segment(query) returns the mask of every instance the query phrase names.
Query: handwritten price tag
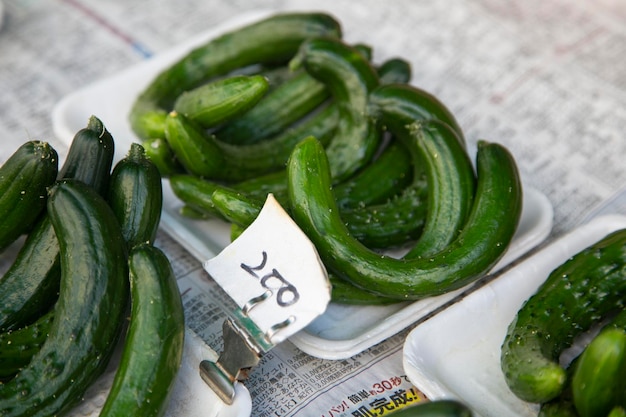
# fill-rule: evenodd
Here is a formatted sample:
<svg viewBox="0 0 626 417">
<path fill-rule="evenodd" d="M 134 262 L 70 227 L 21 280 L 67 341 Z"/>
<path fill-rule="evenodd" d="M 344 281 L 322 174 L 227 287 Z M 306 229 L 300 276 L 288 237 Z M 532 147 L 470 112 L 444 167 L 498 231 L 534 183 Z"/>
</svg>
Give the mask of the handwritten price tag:
<svg viewBox="0 0 626 417">
<path fill-rule="evenodd" d="M 271 194 L 256 220 L 235 240 L 214 258 L 207 260 L 203 267 L 237 304 L 245 315 L 275 344 L 287 338 L 308 325 L 311 321 L 324 312 L 330 300 L 330 284 L 324 267 L 314 246 Z"/>
</svg>

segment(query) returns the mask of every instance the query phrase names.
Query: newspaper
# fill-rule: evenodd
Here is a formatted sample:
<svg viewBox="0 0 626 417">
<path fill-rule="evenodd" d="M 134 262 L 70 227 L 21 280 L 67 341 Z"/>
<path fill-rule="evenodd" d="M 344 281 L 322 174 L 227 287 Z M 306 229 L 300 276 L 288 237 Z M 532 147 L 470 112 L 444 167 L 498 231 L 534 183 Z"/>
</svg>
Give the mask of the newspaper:
<svg viewBox="0 0 626 417">
<path fill-rule="evenodd" d="M 275 11 L 292 10 L 324 10 L 339 18 L 347 41 L 371 44 L 376 62 L 399 55 L 413 63 L 413 83 L 435 94 L 453 111 L 465 132 L 471 150 L 479 139 L 501 142 L 515 155 L 525 184 L 543 192 L 554 206 L 554 226 L 548 242 L 599 213 L 615 212 L 626 214 L 626 168 L 622 162 L 626 151 L 626 75 L 623 58 L 626 47 L 626 4 L 618 1 L 531 0 L 519 3 L 501 0 L 437 1 L 397 0 L 393 2 L 332 0 L 230 1 L 204 0 L 131 2 L 84 0 L 4 0 L 4 20 L 0 35 L 0 163 L 18 146 L 30 138 L 50 141 L 63 159 L 67 145 L 52 136 L 50 113 L 57 102 L 67 94 L 138 63 L 224 21 L 254 9 Z M 402 346 L 409 327 L 377 345 L 345 360 L 323 360 L 303 353 L 287 340 L 266 354 L 245 383 L 252 398 L 252 416 L 270 416 L 329 417 L 383 415 L 405 405 L 424 400 L 424 395 L 406 378 L 402 363 Z M 162 230 L 156 243 L 169 255 L 179 281 L 188 326 L 218 353 L 222 349 L 221 328 L 228 306 L 195 258 Z M 10 255 L 3 256 L 3 270 Z"/>
</svg>

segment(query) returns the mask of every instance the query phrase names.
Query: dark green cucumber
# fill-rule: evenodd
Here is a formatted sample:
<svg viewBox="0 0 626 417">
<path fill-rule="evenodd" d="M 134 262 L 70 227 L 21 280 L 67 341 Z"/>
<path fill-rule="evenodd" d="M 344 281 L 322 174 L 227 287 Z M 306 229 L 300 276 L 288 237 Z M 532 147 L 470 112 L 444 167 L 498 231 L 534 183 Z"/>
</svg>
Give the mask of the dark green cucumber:
<svg viewBox="0 0 626 417">
<path fill-rule="evenodd" d="M 127 155 L 116 164 L 112 172 L 108 196 L 108 202 L 119 221 L 125 239 L 129 248 L 144 242 L 152 244 L 155 240 L 159 225 L 163 203 L 163 194 L 160 174 L 157 167 L 147 158 L 143 146 L 137 143 L 132 143 Z"/>
<path fill-rule="evenodd" d="M 276 135 L 255 143 L 250 144 L 234 145 L 219 140 L 215 141 L 222 160 L 221 169 L 212 176 L 213 179 L 222 180 L 231 183 L 255 179 L 278 171 L 284 171 L 285 166 L 292 149 L 301 139 L 310 135 L 317 137 L 322 143 L 327 144 L 332 138 L 336 130 L 338 119 L 337 107 L 331 103 L 312 112 L 306 118 L 291 126 Z M 283 188 L 286 188 L 286 176 L 283 172 Z"/>
<path fill-rule="evenodd" d="M 266 78 L 260 75 L 236 75 L 216 80 L 182 93 L 176 100 L 173 107 L 174 111 L 194 121 L 204 128 L 212 128 L 239 116 L 254 107 L 265 95 L 270 86 Z"/>
<path fill-rule="evenodd" d="M 91 116 L 88 121 L 87 127 L 79 130 L 75 135 L 71 143 L 64 162 L 59 171 L 58 179 L 69 179 L 73 178 L 78 179 L 88 184 L 102 195 L 106 194 L 110 177 L 110 173 L 115 153 L 115 142 L 109 131 L 105 127 L 100 119 L 95 116 Z"/>
<path fill-rule="evenodd" d="M 289 61 L 297 51 L 303 41 L 315 36 L 341 36 L 340 24 L 329 14 L 313 13 L 279 13 L 242 27 L 234 29 L 196 48 L 157 75 L 135 101 L 129 115 L 130 124 L 134 132 L 142 139 L 162 136 L 164 128 L 165 119 L 177 97 L 185 91 L 198 86 L 217 76 L 223 76 L 237 69 L 256 64 L 283 64 Z"/>
<path fill-rule="evenodd" d="M 424 90 L 414 86 L 406 84 L 382 84 L 369 95 L 369 112 L 372 117 L 376 118 L 387 113 L 393 113 L 394 117 L 383 122 L 388 123 L 395 121 L 398 123 L 410 124 L 418 120 L 425 120 L 436 119 L 450 126 L 456 133 L 460 141 L 465 145 L 464 132 L 451 111 L 436 97 L 430 93 Z"/>
<path fill-rule="evenodd" d="M 559 363 L 559 356 L 564 349 L 572 344 L 576 337 L 608 315 L 623 308 L 626 292 L 626 229 L 612 233 L 578 253 L 551 272 L 546 280 L 530 298 L 525 302 L 508 328 L 501 350 L 501 365 L 505 379 L 512 392 L 525 401 L 540 403 L 549 401 L 560 394 L 567 382 L 566 371 Z"/>
<path fill-rule="evenodd" d="M 0 334 L 0 381 L 7 380 L 13 377 L 25 366 L 30 362 L 32 357 L 38 352 L 47 338 L 54 316 L 53 310 L 50 311 L 41 316 L 38 320 L 22 328 Z"/>
<path fill-rule="evenodd" d="M 601 330 L 585 348 L 577 361 L 571 384 L 573 401 L 577 411 L 581 417 L 606 417 L 614 407 L 625 405 L 626 399 L 626 330 L 612 327 Z"/>
<path fill-rule="evenodd" d="M 390 58 L 382 63 L 377 69 L 378 74 L 379 76 L 380 84 L 406 84 L 410 82 L 412 75 L 412 71 L 411 64 L 403 58 Z"/>
<path fill-rule="evenodd" d="M 57 297 L 60 275 L 57 238 L 47 214 L 40 218 L 31 231 L 11 266 L 0 280 L 0 292 L 2 299 L 0 306 L 0 332 L 21 327 L 33 321 L 53 304 Z M 89 120 L 87 127 L 79 130 L 73 138 L 65 160 L 58 174 L 58 178 L 74 178 L 90 186 L 99 192 L 106 193 L 114 154 L 114 141 L 99 119 L 93 116 Z"/>
<path fill-rule="evenodd" d="M 326 85 L 339 109 L 339 123 L 335 134 L 326 148 L 334 183 L 344 180 L 369 163 L 380 143 L 381 134 L 366 113 L 369 93 L 379 84 L 378 75 L 373 67 L 360 51 L 336 38 L 316 38 L 303 43 L 299 51 L 290 64 L 294 68 L 302 67 L 312 76 Z"/>
<path fill-rule="evenodd" d="M 402 300 L 419 299 L 448 292 L 473 282 L 491 269 L 504 254 L 517 228 L 522 209 L 522 192 L 519 174 L 514 159 L 507 149 L 496 143 L 479 142 L 477 159 L 478 183 L 472 211 L 460 235 L 444 249 L 426 258 L 400 259 L 380 255 L 364 246 L 353 237 L 342 220 L 332 193 L 330 168 L 323 148 L 315 138 L 307 138 L 296 146 L 288 164 L 289 196 L 292 217 L 313 242 L 328 270 L 360 287 L 377 294 Z"/>
<path fill-rule="evenodd" d="M 119 365 L 110 391 L 99 415 L 103 417 L 122 417 L 131 416 L 154 417 L 163 415 L 182 359 L 184 335 L 184 314 L 181 298 L 174 273 L 167 257 L 161 250 L 148 244 L 140 244 L 132 248 L 129 257 L 129 271 L 131 294 L 131 313 L 129 325 Z"/>
<path fill-rule="evenodd" d="M 60 414 L 79 401 L 87 388 L 105 369 L 118 339 L 126 310 L 128 297 L 128 271 L 125 244 L 118 221 L 104 198 L 93 189 L 78 180 L 63 180 L 51 188 L 47 206 L 48 213 L 59 241 L 62 274 L 59 297 L 55 307 L 55 317 L 46 340 L 29 364 L 8 382 L 0 386 L 0 417 L 24 416 L 36 417 Z"/>
<path fill-rule="evenodd" d="M 58 173 L 58 156 L 56 150 L 46 142 L 38 141 L 28 141 L 21 145 L 0 167 L 0 251 L 5 249 L 22 235 L 29 231 L 45 208 L 47 192 L 47 187 L 53 183 Z"/>
<path fill-rule="evenodd" d="M 157 166 L 162 177 L 165 178 L 175 174 L 179 174 L 184 172 L 184 168 L 177 159 L 165 138 L 151 138 L 142 141 L 147 157 Z"/>
<path fill-rule="evenodd" d="M 393 141 L 370 163 L 356 174 L 334 186 L 334 192 L 339 208 L 352 207 L 361 207 L 373 204 L 379 204 L 398 194 L 413 181 L 413 169 L 411 156 L 405 147 L 397 141 Z"/>
<path fill-rule="evenodd" d="M 387 415 L 394 417 L 448 417 L 471 417 L 472 413 L 471 409 L 463 403 L 457 400 L 441 399 L 443 400 L 437 400 L 421 402 L 417 403 L 417 404 L 405 407 L 397 411 L 393 411 Z"/>
<path fill-rule="evenodd" d="M 264 97 L 250 110 L 228 123 L 223 127 L 217 130 L 216 135 L 219 140 L 232 144 L 249 144 L 258 142 L 278 134 L 291 125 L 307 115 L 323 103 L 328 98 L 329 93 L 323 84 L 310 76 L 302 70 L 292 78 L 278 86 Z"/>
</svg>

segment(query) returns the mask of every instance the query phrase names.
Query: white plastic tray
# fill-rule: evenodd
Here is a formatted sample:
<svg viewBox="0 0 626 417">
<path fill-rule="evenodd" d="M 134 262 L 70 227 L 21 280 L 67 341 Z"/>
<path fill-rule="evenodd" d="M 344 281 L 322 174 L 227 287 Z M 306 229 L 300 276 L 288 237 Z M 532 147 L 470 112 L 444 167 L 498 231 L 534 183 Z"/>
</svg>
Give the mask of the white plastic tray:
<svg viewBox="0 0 626 417">
<path fill-rule="evenodd" d="M 90 115 L 95 115 L 101 119 L 116 140 L 116 160 L 124 156 L 133 141 L 138 141 L 127 120 L 130 108 L 136 97 L 153 77 L 192 48 L 228 30 L 259 19 L 268 12 L 252 12 L 200 35 L 193 39 L 109 78 L 97 82 L 65 97 L 55 108 L 52 116 L 55 135 L 68 144 L 77 131 L 85 126 Z M 396 333 L 458 295 L 459 291 L 415 303 L 404 303 L 382 307 L 377 306 L 355 307 L 331 304 L 325 313 L 306 329 L 289 339 L 302 350 L 314 356 L 330 359 L 342 359 L 354 355 Z M 196 221 L 185 218 L 178 214 L 181 204 L 164 180 L 164 205 L 161 226 L 195 256 L 202 261 L 213 257 L 229 244 L 229 226 L 219 221 Z M 514 260 L 545 239 L 552 227 L 552 207 L 544 195 L 529 187 L 525 187 L 524 209 L 519 230 L 507 254 L 499 264 L 498 268 Z"/>
<path fill-rule="evenodd" d="M 614 231 L 626 227 L 626 217 L 617 215 L 606 215 L 597 218 L 569 233 L 527 259 L 484 287 L 474 292 L 459 302 L 416 327 L 408 336 L 405 342 L 403 356 L 404 368 L 411 381 L 431 399 L 457 398 L 472 408 L 477 415 L 484 417 L 497 417 L 508 416 L 535 417 L 539 406 L 521 401 L 508 389 L 500 368 L 500 348 L 508 326 L 525 300 L 532 295 L 554 269 L 570 257 Z"/>
</svg>

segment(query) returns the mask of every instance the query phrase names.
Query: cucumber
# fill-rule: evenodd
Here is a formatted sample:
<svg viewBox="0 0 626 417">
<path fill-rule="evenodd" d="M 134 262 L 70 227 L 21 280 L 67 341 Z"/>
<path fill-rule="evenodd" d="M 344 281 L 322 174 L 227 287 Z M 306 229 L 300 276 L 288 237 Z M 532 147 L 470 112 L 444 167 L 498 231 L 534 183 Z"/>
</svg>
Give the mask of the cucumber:
<svg viewBox="0 0 626 417">
<path fill-rule="evenodd" d="M 354 174 L 371 160 L 381 141 L 381 135 L 374 123 L 367 115 L 368 94 L 379 84 L 378 73 L 359 50 L 336 38 L 316 38 L 304 42 L 297 54 L 290 63 L 291 68 L 304 68 L 310 75 L 326 85 L 339 109 L 339 123 L 335 134 L 326 148 L 334 183 L 342 181 Z"/>
<path fill-rule="evenodd" d="M 28 141 L 18 147 L 15 151 L 0 167 L 0 252 L 14 242 L 22 235 L 29 231 L 45 208 L 47 193 L 47 187 L 53 183 L 56 178 L 58 170 L 58 156 L 56 150 L 46 142 L 38 141 Z"/>
<path fill-rule="evenodd" d="M 508 328 L 501 349 L 501 367 L 508 386 L 518 397 L 528 402 L 539 403 L 547 402 L 559 395 L 567 382 L 566 371 L 558 362 L 561 352 L 572 343 L 576 337 L 608 315 L 623 308 L 626 291 L 626 229 L 612 233 L 578 253 L 551 272 L 545 281 L 520 309 Z"/>
<path fill-rule="evenodd" d="M 184 168 L 177 159 L 165 138 L 152 138 L 142 141 L 146 155 L 158 168 L 161 176 L 165 178 L 175 174 L 184 173 Z"/>
<path fill-rule="evenodd" d="M 623 404 L 626 399 L 626 330 L 611 327 L 602 330 L 585 348 L 577 361 L 572 380 L 572 396 L 575 407 L 581 417 L 605 417 L 615 407 Z"/>
<path fill-rule="evenodd" d="M 159 225 L 163 203 L 163 194 L 160 174 L 157 167 L 146 156 L 143 146 L 137 143 L 132 143 L 127 155 L 115 165 L 112 171 L 108 195 L 108 202 L 119 221 L 125 239 L 129 248 L 144 242 L 152 244 L 155 240 Z"/>
<path fill-rule="evenodd" d="M 19 329 L 0 334 L 0 381 L 7 380 L 13 377 L 25 366 L 30 362 L 32 357 L 37 353 L 47 338 L 50 327 L 54 318 L 54 311 L 50 310 L 33 323 Z"/>
<path fill-rule="evenodd" d="M 100 119 L 95 116 L 90 116 L 87 126 L 76 133 L 72 140 L 64 162 L 59 171 L 58 179 L 69 179 L 73 178 L 78 179 L 88 184 L 102 195 L 106 194 L 110 177 L 110 173 L 115 153 L 115 143 L 113 138 Z"/>
<path fill-rule="evenodd" d="M 260 75 L 238 75 L 217 80 L 184 92 L 175 101 L 173 111 L 181 114 L 205 128 L 211 128 L 235 118 L 253 108 L 263 97 L 269 88 L 269 84 L 266 78 Z"/>
<path fill-rule="evenodd" d="M 299 143 L 292 154 L 288 166 L 290 211 L 295 221 L 316 247 L 327 269 L 357 286 L 380 295 L 401 300 L 419 299 L 445 293 L 471 283 L 486 273 L 500 260 L 513 237 L 518 225 L 522 206 L 522 188 L 515 160 L 506 148 L 495 143 L 479 142 L 477 159 L 478 181 L 472 211 L 459 236 L 443 250 L 425 258 L 397 259 L 374 252 L 363 245 L 351 236 L 339 213 L 331 188 L 330 170 L 324 149 L 315 138 L 310 137 Z"/>
<path fill-rule="evenodd" d="M 0 306 L 0 332 L 21 327 L 34 321 L 56 301 L 58 291 L 60 275 L 58 254 L 59 250 L 56 236 L 47 214 L 44 214 L 33 227 L 11 266 L 0 280 L 0 292 L 2 299 Z M 114 154 L 114 140 L 98 118 L 91 116 L 86 128 L 78 130 L 73 139 L 64 162 L 56 178 L 74 178 L 90 186 L 101 193 L 106 193 Z"/>
<path fill-rule="evenodd" d="M 471 409 L 461 402 L 456 400 L 443 399 L 416 403 L 418 404 L 405 407 L 397 411 L 392 411 L 389 415 L 393 417 L 411 417 L 415 416 L 424 417 L 471 417 L 472 415 Z"/>
<path fill-rule="evenodd" d="M 105 369 L 119 337 L 128 300 L 128 273 L 125 243 L 118 221 L 104 198 L 93 189 L 78 180 L 62 180 L 51 188 L 47 206 L 48 213 L 59 241 L 62 276 L 58 301 L 55 306 L 55 317 L 46 340 L 29 364 L 7 383 L 0 385 L 0 413 L 3 417 L 24 416 L 36 417 L 60 414 L 79 401 L 87 388 Z"/>
<path fill-rule="evenodd" d="M 256 64 L 271 64 L 278 65 L 287 63 L 294 55 L 304 40 L 318 36 L 341 36 L 341 28 L 337 20 L 328 14 L 311 12 L 307 13 L 278 13 L 248 25 L 234 29 L 194 49 L 155 77 L 134 102 L 129 115 L 129 120 L 132 128 L 139 138 L 144 139 L 163 136 L 166 115 L 172 110 L 173 104 L 177 97 L 185 91 L 198 86 L 218 76 L 224 76 L 234 70 Z"/>
<path fill-rule="evenodd" d="M 131 294 L 131 312 L 129 326 L 124 343 L 121 359 L 110 391 L 99 415 L 103 417 L 122 417 L 131 416 L 154 417 L 163 415 L 182 359 L 184 335 L 184 315 L 182 303 L 175 276 L 169 261 L 165 254 L 159 249 L 147 243 L 141 243 L 132 248 L 129 257 L 129 270 Z"/>
<path fill-rule="evenodd" d="M 324 85 L 310 76 L 305 71 L 300 71 L 290 79 L 279 85 L 265 96 L 252 108 L 216 131 L 216 135 L 219 140 L 237 145 L 257 143 L 265 139 L 276 135 L 310 113 L 324 102 L 330 96 Z"/>
</svg>

